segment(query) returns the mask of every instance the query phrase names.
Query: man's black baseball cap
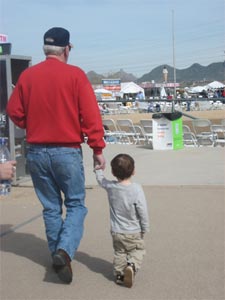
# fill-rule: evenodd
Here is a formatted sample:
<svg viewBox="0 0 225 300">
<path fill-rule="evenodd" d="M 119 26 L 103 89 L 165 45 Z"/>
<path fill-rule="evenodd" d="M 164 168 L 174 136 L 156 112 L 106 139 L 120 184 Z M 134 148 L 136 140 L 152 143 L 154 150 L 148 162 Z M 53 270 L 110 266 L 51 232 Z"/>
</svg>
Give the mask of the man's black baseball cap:
<svg viewBox="0 0 225 300">
<path fill-rule="evenodd" d="M 44 34 L 44 45 L 48 45 L 64 47 L 68 46 L 73 47 L 73 46 L 70 42 L 70 35 L 69 31 L 63 28 L 59 27 L 54 27 L 50 29 Z"/>
</svg>

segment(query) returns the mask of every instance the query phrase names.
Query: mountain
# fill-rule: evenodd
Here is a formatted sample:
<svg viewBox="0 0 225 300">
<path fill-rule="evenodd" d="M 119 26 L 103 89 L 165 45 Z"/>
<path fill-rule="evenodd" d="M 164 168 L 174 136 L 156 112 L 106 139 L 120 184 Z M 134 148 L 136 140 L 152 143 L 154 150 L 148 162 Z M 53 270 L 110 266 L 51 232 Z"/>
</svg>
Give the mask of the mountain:
<svg viewBox="0 0 225 300">
<path fill-rule="evenodd" d="M 220 81 L 224 81 L 224 77 L 225 73 L 224 68 L 224 64 L 223 62 L 219 62 L 217 63 L 213 63 L 207 66 L 203 66 L 199 64 L 196 63 L 189 67 L 189 68 L 178 70 L 180 69 L 176 69 L 176 82 L 182 83 L 183 82 L 193 82 L 198 81 L 196 82 L 207 81 L 213 81 L 215 80 Z M 140 78 L 136 81 L 140 82 L 138 83 L 143 82 L 155 80 L 153 81 L 157 82 L 162 82 L 163 80 L 163 76 L 162 72 L 164 65 L 161 65 L 150 72 L 146 74 L 145 74 Z M 168 65 L 165 65 L 168 71 L 168 82 L 174 82 L 174 68 Z"/>
<path fill-rule="evenodd" d="M 96 72 L 92 71 L 91 71 L 87 73 L 87 76 L 89 80 L 92 84 L 101 84 L 103 77 L 104 79 L 103 75 L 97 74 Z"/>
<path fill-rule="evenodd" d="M 224 62 L 216 62 L 218 63 L 213 63 L 207 66 L 203 66 L 197 63 L 195 63 L 189 67 L 185 69 L 176 69 L 176 82 L 181 83 L 189 84 L 195 82 L 208 82 L 216 80 L 224 82 L 225 78 L 225 69 Z M 125 82 L 132 81 L 139 83 L 144 82 L 150 82 L 153 80 L 157 83 L 163 82 L 163 78 L 162 69 L 166 66 L 168 73 L 168 82 L 174 82 L 174 68 L 168 65 L 161 65 L 153 69 L 153 70 L 139 78 L 135 77 L 133 74 L 127 73 L 122 69 L 116 73 L 112 73 L 105 75 L 98 74 L 93 71 L 88 72 L 87 75 L 92 84 L 101 84 L 103 79 L 121 79 L 121 82 Z"/>
<path fill-rule="evenodd" d="M 106 75 L 102 75 L 98 74 L 93 71 L 88 72 L 87 75 L 88 78 L 92 84 L 100 84 L 102 83 L 102 79 L 120 79 L 122 83 L 123 82 L 128 82 L 132 81 L 136 82 L 137 81 L 137 77 L 134 76 L 134 75 L 127 73 L 121 69 L 121 70 L 115 73 L 110 73 Z"/>
</svg>

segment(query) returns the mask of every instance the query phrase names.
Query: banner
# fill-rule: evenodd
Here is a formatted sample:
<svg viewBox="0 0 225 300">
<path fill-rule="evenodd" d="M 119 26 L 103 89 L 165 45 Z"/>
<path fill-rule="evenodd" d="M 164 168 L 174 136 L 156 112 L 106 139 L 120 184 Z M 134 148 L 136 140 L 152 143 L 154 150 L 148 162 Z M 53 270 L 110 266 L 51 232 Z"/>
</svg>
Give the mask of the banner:
<svg viewBox="0 0 225 300">
<path fill-rule="evenodd" d="M 105 90 L 106 89 L 112 91 L 120 91 L 121 89 L 121 80 L 119 79 L 102 79 L 102 84 Z"/>
</svg>

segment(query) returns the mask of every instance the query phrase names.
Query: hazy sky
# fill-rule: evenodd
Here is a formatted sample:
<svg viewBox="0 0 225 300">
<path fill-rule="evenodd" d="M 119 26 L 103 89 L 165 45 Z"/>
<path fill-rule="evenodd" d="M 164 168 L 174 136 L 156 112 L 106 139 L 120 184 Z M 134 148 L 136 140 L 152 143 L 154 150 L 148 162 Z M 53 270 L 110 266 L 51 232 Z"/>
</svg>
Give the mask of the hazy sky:
<svg viewBox="0 0 225 300">
<path fill-rule="evenodd" d="M 225 0 L 62 0 L 0 0 L 0 33 L 7 34 L 9 40 L 12 44 L 12 54 L 19 55 L 27 55 L 32 57 L 32 63 L 34 64 L 44 59 L 42 49 L 44 33 L 51 27 L 64 27 L 69 30 L 74 48 L 71 52 L 69 63 L 77 65 L 87 72 L 91 70 L 101 74 L 108 74 L 122 69 L 137 76 L 141 76 L 159 65 L 166 64 L 173 66 L 173 54 L 175 54 L 175 66 L 179 69 L 187 68 L 196 62 L 206 66 L 211 63 L 225 61 Z M 172 25 L 174 22 L 174 31 Z"/>
</svg>

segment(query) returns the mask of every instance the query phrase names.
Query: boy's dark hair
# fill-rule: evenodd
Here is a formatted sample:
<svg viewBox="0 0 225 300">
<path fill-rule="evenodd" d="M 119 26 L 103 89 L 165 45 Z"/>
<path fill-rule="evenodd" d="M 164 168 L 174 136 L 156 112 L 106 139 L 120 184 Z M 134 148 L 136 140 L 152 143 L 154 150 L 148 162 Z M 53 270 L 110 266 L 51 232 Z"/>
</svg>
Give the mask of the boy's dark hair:
<svg viewBox="0 0 225 300">
<path fill-rule="evenodd" d="M 117 178 L 121 180 L 123 180 L 131 177 L 133 173 L 135 165 L 134 160 L 130 155 L 126 154 L 119 154 L 113 158 L 111 162 L 111 166 L 113 175 Z"/>
</svg>

